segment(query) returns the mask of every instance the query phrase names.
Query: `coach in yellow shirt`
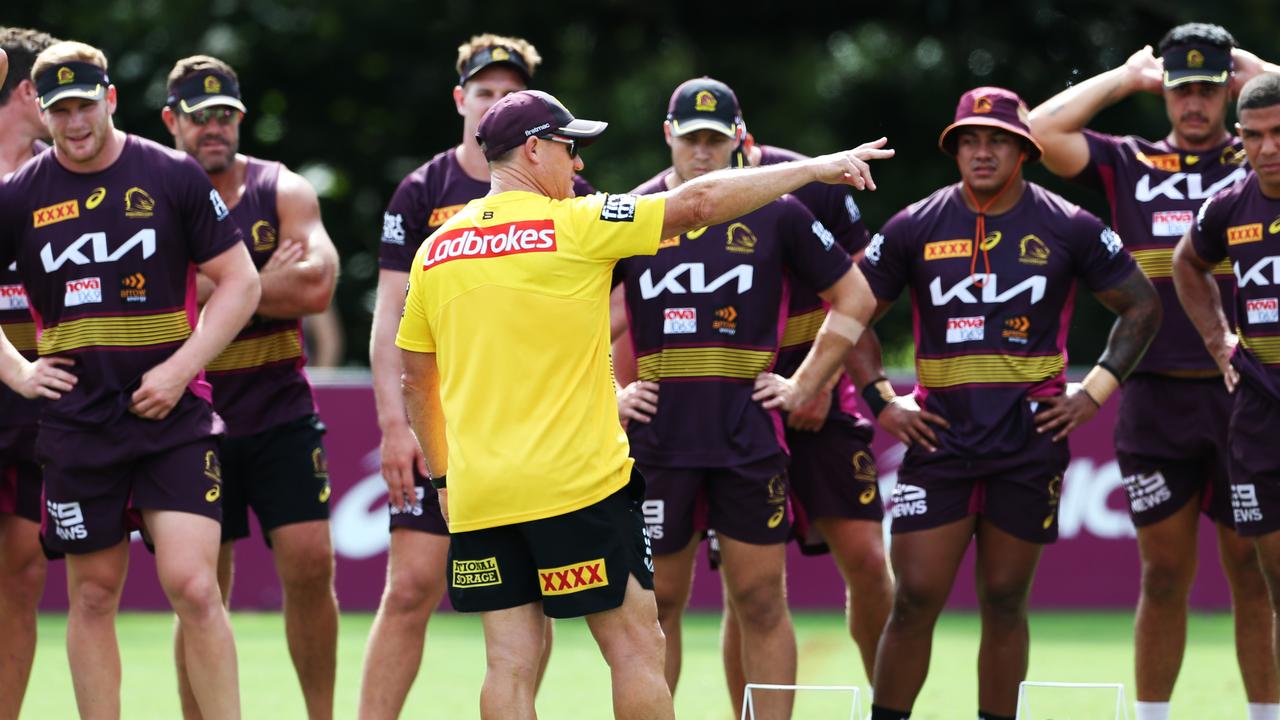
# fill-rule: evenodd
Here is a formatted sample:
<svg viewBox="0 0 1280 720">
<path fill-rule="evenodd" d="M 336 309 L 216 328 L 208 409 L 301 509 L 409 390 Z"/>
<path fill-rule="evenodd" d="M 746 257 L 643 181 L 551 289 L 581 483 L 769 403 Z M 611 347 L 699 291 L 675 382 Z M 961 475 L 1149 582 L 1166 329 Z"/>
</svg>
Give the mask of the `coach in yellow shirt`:
<svg viewBox="0 0 1280 720">
<path fill-rule="evenodd" d="M 664 194 L 573 196 L 573 176 L 584 168 L 577 151 L 603 133 L 607 123 L 576 119 L 552 95 L 523 90 L 498 101 L 482 119 L 476 135 L 491 165 L 491 194 L 469 203 L 422 244 L 415 259 L 396 344 L 405 351 L 404 392 L 411 425 L 421 444 L 450 526 L 449 595 L 456 610 L 483 612 L 489 670 L 481 694 L 481 717 L 533 718 L 536 675 L 543 644 L 543 617 L 585 617 L 612 671 L 615 716 L 658 719 L 674 715 L 663 673 L 663 642 L 652 591 L 652 560 L 640 508 L 644 482 L 633 472 L 626 436 L 619 424 L 610 367 L 608 300 L 612 268 L 620 257 L 656 253 L 660 239 L 730 220 L 814 180 L 874 189 L 866 160 L 891 157 L 883 139 L 843 153 L 793 163 L 709 174 Z M 874 303 L 860 274 L 847 281 L 861 287 L 844 306 L 834 307 L 810 357 L 791 380 L 766 374 L 757 381 L 759 399 L 771 406 L 792 407 L 810 397 L 836 369 L 869 318 Z"/>
</svg>

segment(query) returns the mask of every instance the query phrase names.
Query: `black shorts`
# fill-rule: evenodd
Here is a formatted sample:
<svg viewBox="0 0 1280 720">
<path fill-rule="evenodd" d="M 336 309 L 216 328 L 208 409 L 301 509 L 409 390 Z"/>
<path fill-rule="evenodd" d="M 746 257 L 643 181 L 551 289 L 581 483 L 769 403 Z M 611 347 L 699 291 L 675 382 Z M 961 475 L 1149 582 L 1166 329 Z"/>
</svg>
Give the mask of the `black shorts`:
<svg viewBox="0 0 1280 720">
<path fill-rule="evenodd" d="M 403 529 L 444 536 L 449 535 L 448 527 L 443 518 L 439 502 L 439 494 L 430 484 L 430 480 L 419 472 L 415 462 L 413 470 L 415 485 L 415 493 L 418 501 L 417 505 L 407 505 L 402 509 L 398 509 L 388 501 L 390 530 Z"/>
<path fill-rule="evenodd" d="M 229 542 L 249 536 L 248 509 L 253 508 L 267 546 L 271 546 L 269 531 L 285 525 L 329 518 L 331 489 L 326 456 L 322 440 L 326 428 L 315 415 L 308 415 L 249 436 L 222 438 L 220 453 L 223 471 L 223 509 L 222 542 Z"/>
<path fill-rule="evenodd" d="M 452 534 L 448 557 L 449 597 L 454 609 L 463 612 L 482 612 L 502 610 L 541 601 L 545 615 L 555 618 L 579 617 L 613 609 L 622 605 L 629 577 L 634 575 L 643 588 L 653 590 L 653 557 L 641 510 L 645 481 L 634 469 L 629 485 L 593 505 L 558 516 L 526 522 Z"/>
</svg>

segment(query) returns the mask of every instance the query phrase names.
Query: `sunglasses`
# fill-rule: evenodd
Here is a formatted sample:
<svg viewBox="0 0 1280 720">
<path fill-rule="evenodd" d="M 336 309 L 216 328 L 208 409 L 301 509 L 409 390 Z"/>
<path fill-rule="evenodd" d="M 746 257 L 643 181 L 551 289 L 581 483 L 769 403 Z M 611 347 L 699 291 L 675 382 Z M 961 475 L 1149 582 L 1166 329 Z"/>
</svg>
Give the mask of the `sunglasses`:
<svg viewBox="0 0 1280 720">
<path fill-rule="evenodd" d="M 202 126 L 214 121 L 221 125 L 230 125 L 239 122 L 243 115 L 239 110 L 229 107 L 213 107 L 199 109 L 185 114 L 194 124 Z"/>
<path fill-rule="evenodd" d="M 567 145 L 568 152 L 571 158 L 578 158 L 578 148 L 576 139 L 563 138 L 550 135 L 545 136 L 539 136 L 540 139 L 561 144 Z"/>
</svg>

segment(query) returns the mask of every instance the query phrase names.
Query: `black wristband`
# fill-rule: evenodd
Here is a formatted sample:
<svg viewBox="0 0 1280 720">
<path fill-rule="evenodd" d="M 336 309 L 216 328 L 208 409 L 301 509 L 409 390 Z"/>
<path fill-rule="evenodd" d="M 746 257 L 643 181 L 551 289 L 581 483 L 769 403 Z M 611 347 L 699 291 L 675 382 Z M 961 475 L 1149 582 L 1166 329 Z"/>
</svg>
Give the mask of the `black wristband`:
<svg viewBox="0 0 1280 720">
<path fill-rule="evenodd" d="M 432 487 L 438 490 L 446 489 L 446 475 L 441 475 L 441 476 L 429 478 Z"/>
<path fill-rule="evenodd" d="M 873 417 L 878 417 L 881 412 L 888 406 L 891 400 L 885 398 L 878 385 L 883 382 L 887 383 L 888 379 L 882 376 L 875 379 L 869 384 L 865 385 L 861 390 L 861 395 L 871 410 Z"/>
</svg>

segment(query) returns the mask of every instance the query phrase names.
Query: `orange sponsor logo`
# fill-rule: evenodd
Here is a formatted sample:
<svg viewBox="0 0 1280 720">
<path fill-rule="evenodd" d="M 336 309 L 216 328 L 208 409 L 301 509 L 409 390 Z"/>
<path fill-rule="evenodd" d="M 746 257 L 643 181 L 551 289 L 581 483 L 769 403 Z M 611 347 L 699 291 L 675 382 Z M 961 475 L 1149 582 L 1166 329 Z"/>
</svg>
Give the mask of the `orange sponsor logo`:
<svg viewBox="0 0 1280 720">
<path fill-rule="evenodd" d="M 972 240 L 966 239 L 949 240 L 930 242 L 925 245 L 923 259 L 928 261 L 954 258 L 969 257 L 972 253 Z"/>
<path fill-rule="evenodd" d="M 541 581 L 541 591 L 544 596 L 569 594 L 597 587 L 603 587 L 609 584 L 604 560 L 602 558 L 550 569 L 538 569 L 539 577 Z"/>
<path fill-rule="evenodd" d="M 1145 164 L 1155 169 L 1167 172 L 1181 172 L 1181 157 L 1178 153 L 1155 155 L 1147 155 L 1144 153 L 1138 153 L 1137 158 Z"/>
<path fill-rule="evenodd" d="M 59 222 L 79 217 L 79 202 L 75 199 L 63 202 L 33 211 L 33 227 L 38 228 Z"/>
<path fill-rule="evenodd" d="M 1256 242 L 1263 239 L 1263 227 L 1261 223 L 1254 223 L 1246 225 L 1229 227 L 1226 234 L 1229 245 L 1235 245 Z"/>
<path fill-rule="evenodd" d="M 993 108 L 992 102 L 988 96 L 983 95 L 975 98 L 973 106 L 973 112 L 977 114 L 986 114 L 992 112 Z"/>
<path fill-rule="evenodd" d="M 436 227 L 441 225 L 450 219 L 465 206 L 464 203 L 450 206 L 437 208 L 432 211 L 429 217 L 428 224 L 429 227 Z"/>
</svg>

